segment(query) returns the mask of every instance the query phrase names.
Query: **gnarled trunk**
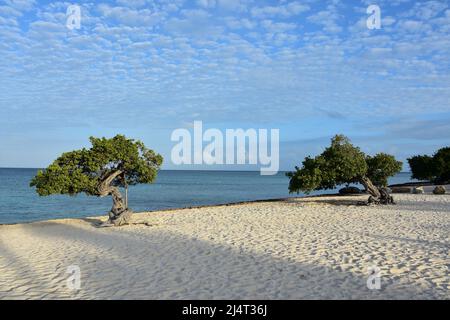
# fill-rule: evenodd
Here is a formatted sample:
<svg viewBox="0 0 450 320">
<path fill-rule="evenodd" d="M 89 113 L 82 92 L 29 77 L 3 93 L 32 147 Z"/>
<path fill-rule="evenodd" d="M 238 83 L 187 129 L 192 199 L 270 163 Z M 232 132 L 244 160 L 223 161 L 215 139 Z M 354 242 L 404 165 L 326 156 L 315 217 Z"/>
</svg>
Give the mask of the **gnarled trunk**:
<svg viewBox="0 0 450 320">
<path fill-rule="evenodd" d="M 373 184 L 369 178 L 364 176 L 365 177 L 360 178 L 360 183 L 364 186 L 366 191 L 370 194 L 368 201 L 369 204 L 395 204 L 395 203 L 392 196 L 390 196 L 388 190 L 385 188 L 378 188 L 374 185 Z"/>
<path fill-rule="evenodd" d="M 118 170 L 105 177 L 99 185 L 98 188 L 99 196 L 102 197 L 106 196 L 111 195 L 113 200 L 113 205 L 109 214 L 109 218 L 107 222 L 102 225 L 104 226 L 119 226 L 124 225 L 130 223 L 131 219 L 132 212 L 127 208 L 127 204 L 125 203 L 119 190 L 117 187 L 111 185 L 115 178 L 124 173 L 122 171 Z"/>
</svg>

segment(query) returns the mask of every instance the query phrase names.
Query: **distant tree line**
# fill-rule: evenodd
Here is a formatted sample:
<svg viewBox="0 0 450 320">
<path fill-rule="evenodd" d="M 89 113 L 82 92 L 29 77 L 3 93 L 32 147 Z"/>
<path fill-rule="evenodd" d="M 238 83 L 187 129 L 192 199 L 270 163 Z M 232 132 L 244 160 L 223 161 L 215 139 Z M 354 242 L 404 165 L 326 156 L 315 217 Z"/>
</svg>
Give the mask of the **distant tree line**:
<svg viewBox="0 0 450 320">
<path fill-rule="evenodd" d="M 450 182 L 450 147 L 445 147 L 438 150 L 433 156 L 425 155 L 417 155 L 407 159 L 412 172 L 412 177 L 413 179 L 430 181 L 439 184 L 444 184 Z"/>
</svg>

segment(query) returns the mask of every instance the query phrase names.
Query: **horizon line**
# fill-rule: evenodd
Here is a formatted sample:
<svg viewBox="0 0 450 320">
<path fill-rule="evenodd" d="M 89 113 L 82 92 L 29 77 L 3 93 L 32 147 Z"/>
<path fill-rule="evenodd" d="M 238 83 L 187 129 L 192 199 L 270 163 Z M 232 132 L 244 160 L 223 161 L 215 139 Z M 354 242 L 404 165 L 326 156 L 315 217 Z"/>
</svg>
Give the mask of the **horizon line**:
<svg viewBox="0 0 450 320">
<path fill-rule="evenodd" d="M 158 171 L 207 171 L 228 172 L 260 172 L 260 170 L 233 170 L 213 169 L 161 169 Z M 0 169 L 27 169 L 42 170 L 46 168 L 32 167 L 0 167 Z M 296 170 L 278 170 L 278 172 L 285 172 L 294 171 Z M 402 171 L 398 173 L 413 173 L 410 171 Z"/>
</svg>

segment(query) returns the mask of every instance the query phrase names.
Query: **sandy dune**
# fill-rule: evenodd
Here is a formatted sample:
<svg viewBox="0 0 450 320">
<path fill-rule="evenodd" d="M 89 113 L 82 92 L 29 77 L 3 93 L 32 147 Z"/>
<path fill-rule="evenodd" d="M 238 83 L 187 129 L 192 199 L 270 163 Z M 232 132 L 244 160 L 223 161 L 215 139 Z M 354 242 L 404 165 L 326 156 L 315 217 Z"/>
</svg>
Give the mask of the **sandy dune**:
<svg viewBox="0 0 450 320">
<path fill-rule="evenodd" d="M 136 221 L 149 223 L 116 228 L 94 228 L 97 218 L 81 220 L 58 220 L 38 223 L 0 226 L 0 299 L 32 299 L 77 298 L 100 299 L 313 299 L 319 298 L 348 299 L 450 299 L 450 196 L 420 195 L 396 195 L 398 206 L 362 207 L 354 204 L 361 197 L 337 197 L 298 199 L 287 201 L 201 208 L 139 214 L 134 217 Z M 67 267 L 71 265 L 79 265 L 81 272 L 81 290 L 70 290 L 67 286 Z M 367 286 L 368 270 L 372 265 L 381 268 L 381 290 L 369 290 Z"/>
</svg>

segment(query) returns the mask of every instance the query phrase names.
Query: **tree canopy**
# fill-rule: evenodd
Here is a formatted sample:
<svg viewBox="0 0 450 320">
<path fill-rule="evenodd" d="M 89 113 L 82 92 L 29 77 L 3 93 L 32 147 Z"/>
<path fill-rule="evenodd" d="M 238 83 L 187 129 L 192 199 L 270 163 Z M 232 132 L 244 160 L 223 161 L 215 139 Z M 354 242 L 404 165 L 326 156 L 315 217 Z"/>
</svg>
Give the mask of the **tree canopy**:
<svg viewBox="0 0 450 320">
<path fill-rule="evenodd" d="M 450 181 L 450 147 L 447 147 L 439 149 L 433 157 L 434 163 L 434 167 L 436 171 L 437 182 L 440 183 L 446 183 Z"/>
<path fill-rule="evenodd" d="M 433 156 L 423 155 L 417 155 L 407 159 L 412 172 L 412 178 L 420 180 L 428 180 L 433 181 L 437 183 L 448 183 L 450 180 L 450 147 L 445 147 L 438 150 Z"/>
<path fill-rule="evenodd" d="M 433 157 L 426 155 L 418 155 L 407 159 L 412 172 L 411 178 L 419 180 L 435 180 L 437 172 L 434 166 L 434 162 Z"/>
<path fill-rule="evenodd" d="M 149 149 L 140 141 L 129 139 L 122 135 L 117 135 L 111 139 L 90 137 L 91 147 L 64 153 L 44 170 L 39 170 L 37 174 L 31 181 L 30 186 L 35 187 L 38 194 L 44 196 L 55 194 L 63 194 L 74 195 L 80 193 L 84 193 L 91 196 L 101 196 L 112 195 L 116 206 L 118 205 L 125 210 L 123 203 L 115 203 L 122 200 L 117 188 L 143 183 L 150 183 L 154 181 L 158 170 L 163 160 L 162 156 Z"/>
<path fill-rule="evenodd" d="M 372 157 L 370 156 L 366 156 L 366 161 L 368 168 L 366 175 L 377 187 L 386 187 L 388 184 L 388 178 L 400 172 L 402 168 L 402 162 L 396 160 L 394 156 L 384 153 L 379 153 Z"/>
<path fill-rule="evenodd" d="M 31 186 L 35 186 L 38 194 L 42 196 L 47 196 L 53 194 L 65 194 L 74 195 L 80 193 L 97 196 L 99 195 L 97 187 L 100 182 L 104 177 L 113 172 L 119 170 L 123 172 L 122 176 L 114 181 L 114 185 L 118 186 L 133 185 L 140 183 L 151 183 L 156 177 L 158 168 L 162 164 L 163 158 L 152 150 L 147 149 L 142 142 L 129 139 L 122 135 L 118 135 L 111 139 L 90 137 L 92 148 L 88 149 L 84 148 L 82 149 L 64 153 L 59 157 L 45 170 L 39 170 L 37 175 L 31 182 Z"/>
<path fill-rule="evenodd" d="M 313 158 L 308 156 L 302 163 L 302 167 L 296 167 L 294 172 L 290 172 L 286 175 L 290 177 L 289 192 L 302 192 L 309 193 L 315 190 L 320 190 L 333 189 L 342 184 L 358 183 L 362 183 L 372 196 L 376 199 L 381 197 L 380 191 L 376 189 L 386 186 L 387 182 L 387 178 L 401 171 L 402 163 L 390 155 L 382 153 L 376 155 L 372 157 L 366 155 L 357 147 L 351 144 L 350 140 L 346 137 L 342 135 L 336 135 L 331 141 L 331 145 L 325 149 L 323 153 Z"/>
<path fill-rule="evenodd" d="M 364 153 L 357 147 L 353 146 L 348 138 L 342 135 L 336 135 L 331 142 L 331 146 L 326 148 L 322 154 L 314 158 L 306 157 L 302 164 L 302 168 L 296 167 L 296 171 L 287 174 L 291 178 L 288 191 L 293 192 L 301 192 L 309 193 L 314 190 L 333 189 L 340 184 L 359 182 L 358 177 L 365 175 L 367 171 L 367 165 Z"/>
</svg>

